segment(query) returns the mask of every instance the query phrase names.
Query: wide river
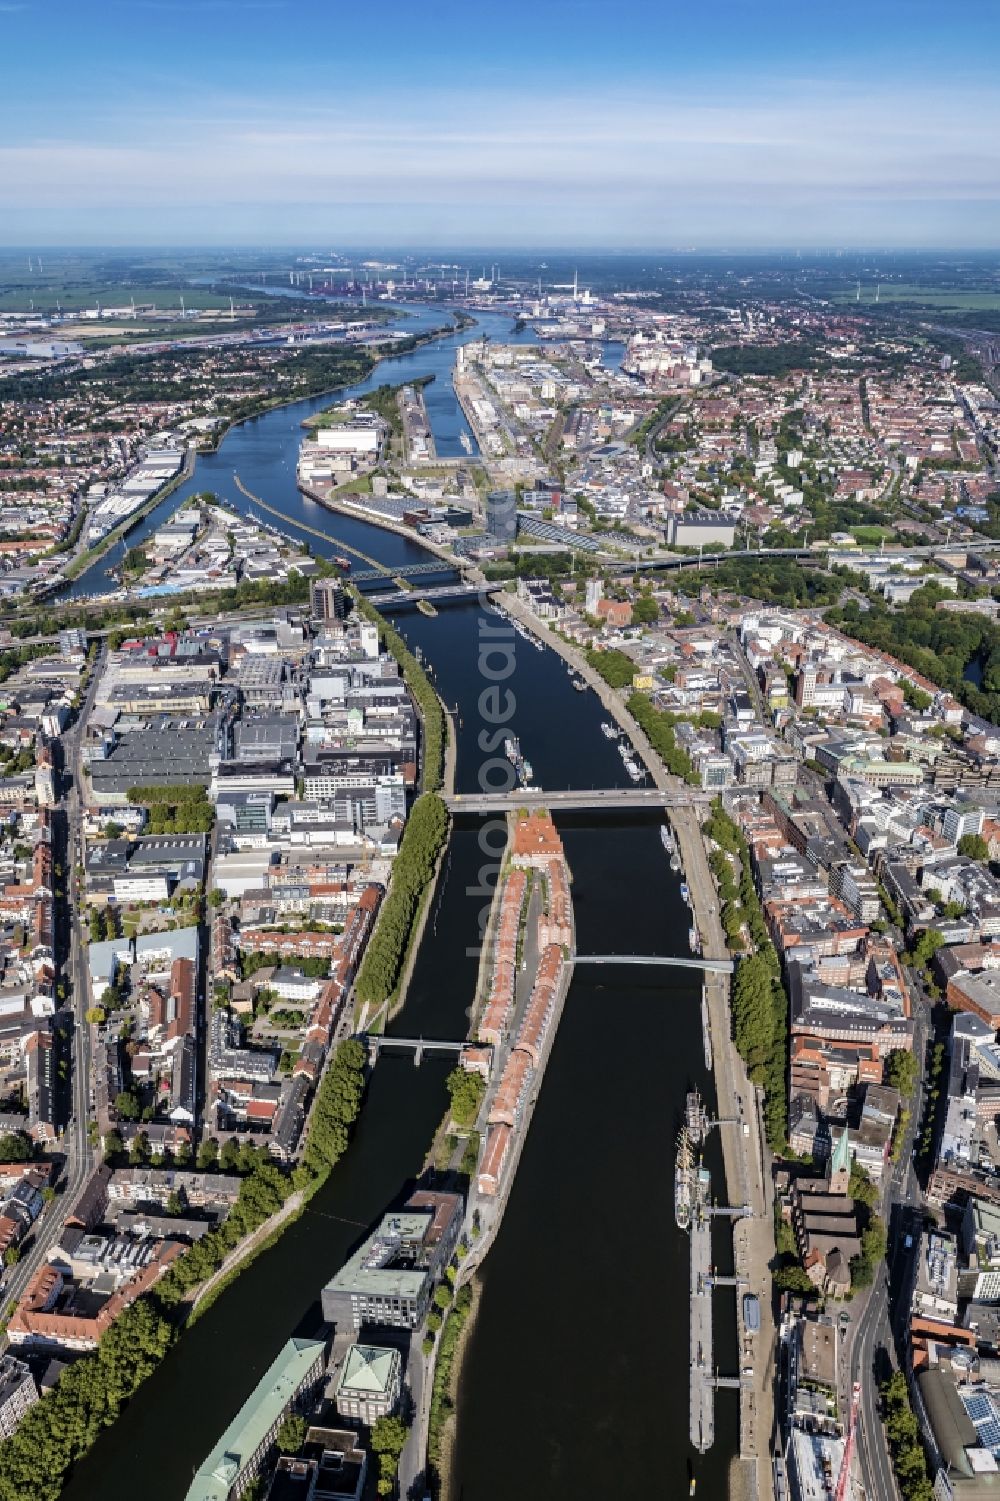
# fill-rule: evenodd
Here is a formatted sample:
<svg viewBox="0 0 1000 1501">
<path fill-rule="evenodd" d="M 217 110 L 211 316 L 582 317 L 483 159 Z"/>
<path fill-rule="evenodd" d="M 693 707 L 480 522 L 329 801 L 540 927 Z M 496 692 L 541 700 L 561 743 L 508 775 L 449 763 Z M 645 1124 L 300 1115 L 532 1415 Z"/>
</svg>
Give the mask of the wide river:
<svg viewBox="0 0 1000 1501">
<path fill-rule="evenodd" d="M 502 1227 L 482 1270 L 482 1297 L 461 1380 L 454 1469 L 455 1497 L 476 1501 L 575 1501 L 590 1495 L 633 1501 L 688 1494 L 687 1239 L 673 1225 L 673 1139 L 688 1088 L 715 1098 L 703 1062 L 698 983 L 683 971 L 583 968 L 573 979 Z M 377 1063 L 350 1149 L 301 1219 L 236 1281 L 178 1344 L 75 1473 L 64 1494 L 73 1501 L 181 1501 L 195 1469 L 286 1339 L 319 1326 L 319 1290 L 381 1214 L 409 1191 L 446 1104 L 447 1062 L 413 1063 L 386 1053 Z M 580 952 L 685 954 L 689 919 L 651 814 L 566 814 L 559 819 L 571 868 Z M 231 482 L 234 471 L 268 503 L 392 565 L 427 559 L 418 542 L 324 510 L 298 494 L 293 477 L 303 417 L 330 400 L 322 397 L 272 412 L 232 430 L 216 454 L 200 458 L 193 479 L 130 535 L 131 546 L 195 491 L 210 489 L 242 511 L 250 505 Z M 480 820 L 459 818 L 398 1030 L 407 1035 L 464 1037 L 475 983 L 484 866 Z M 620 756 L 600 731 L 601 707 L 593 694 L 574 691 L 559 657 L 516 636 L 514 728 L 543 788 L 609 786 L 625 782 Z M 406 609 L 396 622 L 430 662 L 445 703 L 457 709 L 458 789 L 477 790 L 482 763 L 478 637 L 484 613 L 476 602 L 444 606 L 435 620 Z M 479 326 L 383 363 L 360 389 L 435 373 L 427 404 L 441 454 L 458 453 L 463 420 L 450 385 L 455 347 L 473 337 L 515 338 L 510 319 L 482 315 Z M 722 1497 L 736 1440 L 736 1400 L 719 1393 L 715 1447 L 695 1464 L 701 1497 Z M 719 1298 L 716 1356 L 723 1372 L 737 1364 L 730 1293 Z M 722 1163 L 713 1142 L 708 1162 L 723 1197 Z M 98 592 L 108 586 L 100 568 L 77 591 Z M 730 1255 L 721 1229 L 716 1256 L 724 1268 Z M 317 552 L 333 554 L 339 547 L 309 539 Z M 434 326 L 441 314 L 427 309 L 421 325 Z"/>
</svg>

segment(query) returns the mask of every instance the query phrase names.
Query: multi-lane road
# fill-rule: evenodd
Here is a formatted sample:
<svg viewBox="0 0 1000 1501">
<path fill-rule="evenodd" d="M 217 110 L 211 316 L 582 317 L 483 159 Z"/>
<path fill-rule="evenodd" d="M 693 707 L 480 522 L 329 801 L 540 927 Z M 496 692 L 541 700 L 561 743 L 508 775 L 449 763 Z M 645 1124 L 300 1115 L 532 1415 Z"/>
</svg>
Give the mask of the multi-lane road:
<svg viewBox="0 0 1000 1501">
<path fill-rule="evenodd" d="M 857 1453 L 866 1495 L 879 1501 L 895 1501 L 898 1494 L 879 1411 L 878 1390 L 874 1373 L 876 1349 L 891 1349 L 891 1335 L 888 1316 L 888 1290 L 884 1266 L 872 1290 L 854 1342 L 852 1371 L 861 1388 L 860 1415 L 857 1443 Z"/>
<path fill-rule="evenodd" d="M 850 1384 L 856 1380 L 862 1386 L 857 1458 L 866 1496 L 884 1501 L 896 1501 L 898 1494 L 879 1406 L 876 1352 L 884 1352 L 887 1360 L 894 1364 L 894 1343 L 891 1317 L 892 1299 L 888 1268 L 884 1262 L 879 1268 L 876 1282 L 845 1335 L 845 1358 L 840 1371 L 840 1400 L 845 1411 L 850 1398 Z M 900 1212 L 904 1206 L 923 1202 L 913 1168 L 913 1144 L 923 1110 L 923 1084 L 919 1081 L 909 1103 L 910 1115 L 896 1159 L 883 1186 L 883 1193 L 878 1208 L 895 1240 L 889 1253 L 889 1265 L 894 1267 L 904 1229 Z M 924 1059 L 930 1032 L 929 1012 L 915 982 L 910 985 L 915 1020 L 914 1055 L 919 1061 Z M 899 1276 L 895 1290 L 897 1299 L 905 1296 L 908 1278 Z M 897 1323 L 901 1323 L 905 1311 L 901 1304 L 897 1308 Z"/>
</svg>

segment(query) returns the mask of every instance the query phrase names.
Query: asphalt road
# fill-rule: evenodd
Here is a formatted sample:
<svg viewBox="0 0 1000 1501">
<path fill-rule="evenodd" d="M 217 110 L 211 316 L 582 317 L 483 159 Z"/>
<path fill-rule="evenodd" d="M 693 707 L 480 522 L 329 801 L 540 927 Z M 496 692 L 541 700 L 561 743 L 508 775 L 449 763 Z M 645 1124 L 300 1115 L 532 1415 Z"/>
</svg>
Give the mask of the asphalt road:
<svg viewBox="0 0 1000 1501">
<path fill-rule="evenodd" d="M 861 1382 L 861 1411 L 856 1457 L 867 1496 L 892 1501 L 898 1496 L 884 1428 L 879 1413 L 878 1385 L 874 1366 L 874 1351 L 881 1346 L 893 1360 L 894 1343 L 892 1335 L 890 1293 L 884 1264 L 868 1298 L 849 1326 L 845 1341 L 847 1358 L 842 1365 L 840 1399 L 842 1411 L 847 1411 L 852 1381 Z M 884 1183 L 879 1210 L 887 1226 L 892 1224 L 894 1207 L 923 1202 L 913 1169 L 913 1146 L 923 1110 L 923 1084 L 919 1081 L 909 1105 L 911 1113 L 898 1157 Z M 914 1054 L 923 1061 L 930 1032 L 930 1017 L 927 1005 L 919 995 L 914 1000 L 915 1037 Z M 896 1308 L 897 1322 L 902 1320 L 906 1310 L 901 1306 Z M 898 1254 L 898 1243 L 890 1250 L 890 1261 Z M 908 1282 L 902 1277 L 901 1288 Z"/>
<path fill-rule="evenodd" d="M 760 724 L 766 726 L 769 720 L 769 716 L 765 705 L 756 674 L 751 666 L 737 633 L 733 632 L 730 638 L 736 657 L 754 705 Z"/>
<path fill-rule="evenodd" d="M 879 1402 L 874 1370 L 875 1351 L 880 1347 L 891 1349 L 892 1343 L 888 1317 L 888 1292 L 885 1274 L 882 1270 L 871 1294 L 854 1344 L 852 1368 L 853 1378 L 861 1384 L 860 1415 L 857 1437 L 857 1453 L 867 1496 L 882 1501 L 896 1501 L 898 1493 L 879 1412 Z"/>
</svg>

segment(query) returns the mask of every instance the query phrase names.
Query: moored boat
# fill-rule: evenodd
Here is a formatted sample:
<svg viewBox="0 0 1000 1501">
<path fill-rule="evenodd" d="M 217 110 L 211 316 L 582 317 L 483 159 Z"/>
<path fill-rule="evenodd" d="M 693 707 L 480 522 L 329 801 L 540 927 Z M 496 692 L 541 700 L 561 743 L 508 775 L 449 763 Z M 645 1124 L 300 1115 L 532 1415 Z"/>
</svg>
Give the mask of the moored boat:
<svg viewBox="0 0 1000 1501">
<path fill-rule="evenodd" d="M 690 1228 L 692 1203 L 692 1176 L 694 1169 L 694 1155 L 686 1126 L 682 1126 L 678 1135 L 675 1168 L 674 1197 L 675 1220 L 678 1228 L 686 1231 Z"/>
<path fill-rule="evenodd" d="M 533 772 L 530 764 L 523 756 L 518 738 L 515 736 L 504 739 L 504 753 L 514 768 L 517 777 L 518 785 L 522 786 L 531 779 Z"/>
</svg>

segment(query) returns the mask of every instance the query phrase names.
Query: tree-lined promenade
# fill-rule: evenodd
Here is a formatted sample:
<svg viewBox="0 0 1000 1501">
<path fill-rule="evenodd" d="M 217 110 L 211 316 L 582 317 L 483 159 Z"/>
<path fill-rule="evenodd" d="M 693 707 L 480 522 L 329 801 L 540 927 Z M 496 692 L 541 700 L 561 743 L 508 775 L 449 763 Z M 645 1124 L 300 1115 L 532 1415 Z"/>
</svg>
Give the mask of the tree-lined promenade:
<svg viewBox="0 0 1000 1501">
<path fill-rule="evenodd" d="M 393 866 L 389 889 L 360 967 L 355 986 L 355 997 L 358 1007 L 377 1010 L 394 998 L 411 940 L 448 828 L 448 814 L 445 804 L 436 793 L 424 793 L 413 805 Z"/>
</svg>

